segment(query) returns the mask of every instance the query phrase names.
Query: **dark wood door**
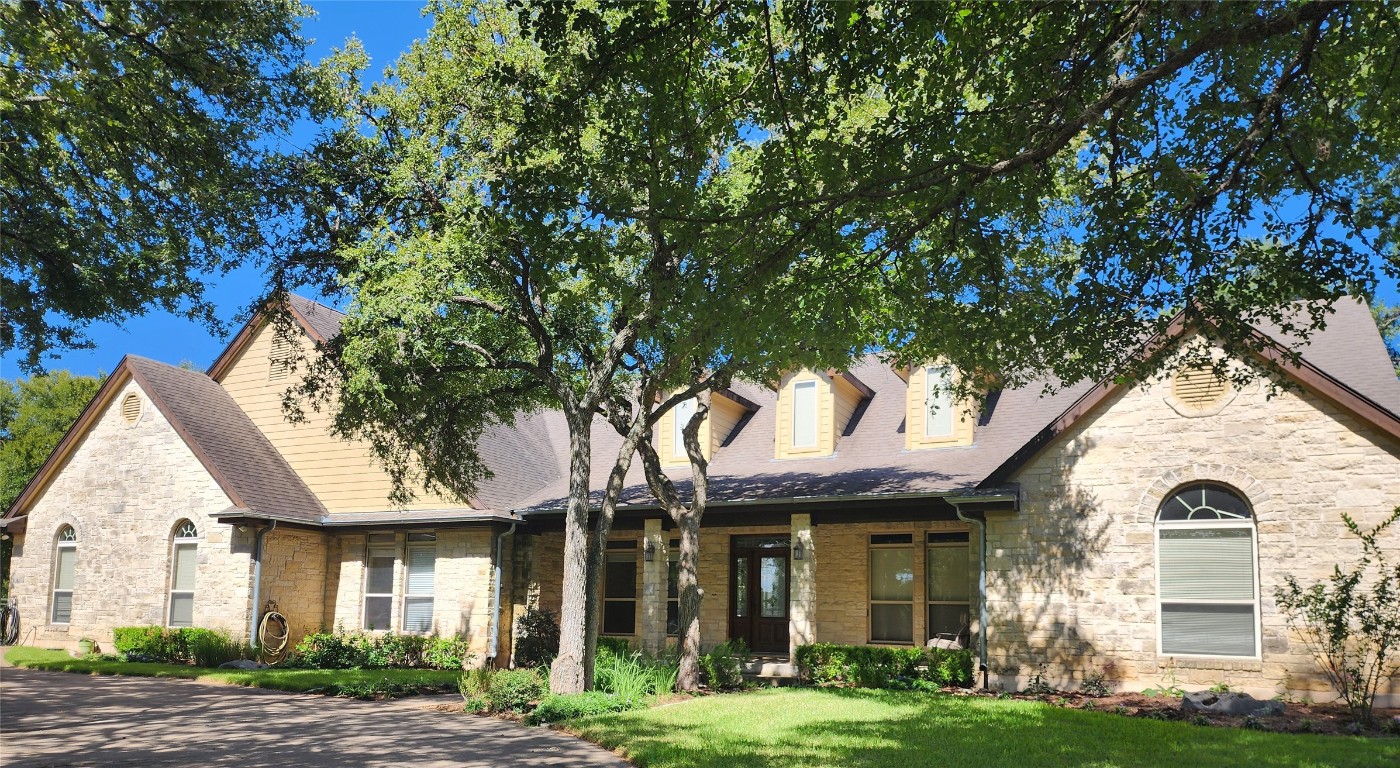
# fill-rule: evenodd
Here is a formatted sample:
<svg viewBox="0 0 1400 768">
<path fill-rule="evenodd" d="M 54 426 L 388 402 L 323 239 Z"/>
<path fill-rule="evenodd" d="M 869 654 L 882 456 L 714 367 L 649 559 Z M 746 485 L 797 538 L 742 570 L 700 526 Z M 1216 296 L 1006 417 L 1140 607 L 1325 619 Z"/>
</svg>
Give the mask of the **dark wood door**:
<svg viewBox="0 0 1400 768">
<path fill-rule="evenodd" d="M 736 548 L 731 549 L 730 638 L 744 640 L 752 652 L 785 653 L 789 651 L 789 550 L 776 548 Z"/>
</svg>

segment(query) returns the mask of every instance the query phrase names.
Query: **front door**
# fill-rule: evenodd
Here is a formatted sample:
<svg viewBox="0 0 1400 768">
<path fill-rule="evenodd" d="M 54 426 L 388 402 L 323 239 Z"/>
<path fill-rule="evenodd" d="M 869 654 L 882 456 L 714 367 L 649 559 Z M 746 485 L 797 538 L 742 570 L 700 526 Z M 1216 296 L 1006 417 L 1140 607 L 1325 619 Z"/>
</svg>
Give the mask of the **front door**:
<svg viewBox="0 0 1400 768">
<path fill-rule="evenodd" d="M 786 653 L 789 649 L 789 551 L 787 539 L 774 537 L 734 537 L 731 548 L 730 639 L 743 639 L 753 652 Z"/>
</svg>

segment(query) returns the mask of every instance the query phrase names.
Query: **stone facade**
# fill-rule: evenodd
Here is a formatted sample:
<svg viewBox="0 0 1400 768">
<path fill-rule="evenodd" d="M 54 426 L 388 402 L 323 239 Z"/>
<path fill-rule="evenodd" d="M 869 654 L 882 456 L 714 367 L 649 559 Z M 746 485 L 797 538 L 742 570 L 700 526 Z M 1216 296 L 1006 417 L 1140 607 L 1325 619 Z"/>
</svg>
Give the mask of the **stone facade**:
<svg viewBox="0 0 1400 768">
<path fill-rule="evenodd" d="M 260 616 L 268 601 L 274 601 L 282 614 L 287 618 L 289 627 L 289 643 L 294 644 L 306 634 L 316 631 L 325 624 L 325 606 L 326 576 L 328 561 L 328 535 L 318 532 L 283 528 L 274 529 L 265 535 L 262 572 L 258 607 Z"/>
<path fill-rule="evenodd" d="M 56 476 L 29 510 L 25 534 L 17 538 L 12 567 L 12 596 L 17 600 L 24 622 L 23 642 L 73 647 L 80 638 L 93 638 L 101 648 L 110 648 L 112 628 L 135 625 L 167 624 L 173 535 L 178 522 L 192 520 L 198 531 L 194 626 L 223 629 L 245 638 L 250 599 L 251 537 L 212 521 L 210 514 L 232 507 L 231 501 L 140 387 L 129 381 L 118 390 Z M 51 623 L 55 538 L 63 525 L 72 525 L 78 538 L 71 622 L 65 625 Z M 140 415 L 133 424 L 122 417 L 119 405 L 131 393 L 140 400 Z"/>
<path fill-rule="evenodd" d="M 1289 574 L 1308 584 L 1329 575 L 1335 563 L 1354 562 L 1360 546 L 1342 525 L 1341 513 L 1349 513 L 1364 529 L 1373 526 L 1400 503 L 1400 448 L 1328 402 L 1297 389 L 1272 393 L 1261 381 L 1230 395 L 1222 408 L 1193 417 L 1179 412 L 1167 382 L 1152 382 L 1119 394 L 1080 421 L 1016 475 L 1023 495 L 1020 514 L 992 516 L 988 529 L 990 661 L 994 680 L 1009 688 L 1023 686 L 1030 675 L 1043 670 L 1049 683 L 1072 689 L 1086 672 L 1110 665 L 1110 675 L 1124 690 L 1174 683 L 1194 688 L 1223 682 L 1268 698 L 1284 690 L 1327 698 L 1327 686 L 1299 640 L 1292 636 L 1271 595 Z M 1208 480 L 1230 485 L 1249 501 L 1256 517 L 1262 656 L 1257 659 L 1172 658 L 1158 653 L 1155 545 L 1155 519 L 1160 503 L 1183 483 Z M 1390 532 L 1391 549 L 1400 549 L 1400 531 Z"/>
</svg>

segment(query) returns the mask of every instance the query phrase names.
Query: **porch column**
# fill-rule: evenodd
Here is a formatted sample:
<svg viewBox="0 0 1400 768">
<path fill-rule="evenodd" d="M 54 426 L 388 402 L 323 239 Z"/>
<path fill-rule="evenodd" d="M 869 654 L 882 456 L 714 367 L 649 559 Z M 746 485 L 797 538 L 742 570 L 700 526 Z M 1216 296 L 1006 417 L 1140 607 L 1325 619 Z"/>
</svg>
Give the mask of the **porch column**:
<svg viewBox="0 0 1400 768">
<path fill-rule="evenodd" d="M 790 620 L 789 636 L 790 640 L 789 655 L 794 654 L 797 646 L 815 642 L 815 615 L 816 605 L 815 582 L 815 564 L 816 554 L 813 543 L 811 514 L 794 514 L 791 518 L 791 531 L 790 535 L 792 548 L 789 616 Z M 800 551 L 802 559 L 797 559 Z"/>
<path fill-rule="evenodd" d="M 643 560 L 643 582 L 641 598 L 641 619 L 640 636 L 643 649 L 650 653 L 657 653 L 664 649 L 666 644 L 666 625 L 668 564 L 667 541 L 662 528 L 662 520 L 658 518 L 644 520 L 643 552 L 650 548 L 653 553 L 651 561 Z"/>
</svg>

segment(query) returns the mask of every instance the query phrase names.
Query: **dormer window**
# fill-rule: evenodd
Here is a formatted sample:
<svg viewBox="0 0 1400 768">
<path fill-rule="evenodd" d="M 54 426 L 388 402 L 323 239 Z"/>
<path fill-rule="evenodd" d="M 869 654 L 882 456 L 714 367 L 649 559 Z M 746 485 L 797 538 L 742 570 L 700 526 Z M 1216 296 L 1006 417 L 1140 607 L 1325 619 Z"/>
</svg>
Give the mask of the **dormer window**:
<svg viewBox="0 0 1400 768">
<path fill-rule="evenodd" d="M 975 412 L 970 403 L 958 401 L 953 393 L 960 374 L 949 365 L 936 363 L 907 369 L 908 395 L 905 422 L 905 446 L 907 450 L 965 446 L 973 444 L 975 427 Z"/>
<path fill-rule="evenodd" d="M 811 448 L 816 446 L 818 441 L 818 418 L 819 420 L 817 380 L 795 382 L 793 389 L 792 422 L 792 448 Z"/>
<path fill-rule="evenodd" d="M 691 398 L 677 404 L 674 408 L 672 451 L 672 457 L 679 459 L 688 459 L 684 440 L 684 429 L 694 415 L 697 405 L 695 398 Z"/>
<path fill-rule="evenodd" d="M 954 406 L 951 389 L 952 383 L 951 370 L 945 366 L 925 368 L 925 406 L 924 437 L 929 438 L 948 438 L 954 434 Z"/>
</svg>

